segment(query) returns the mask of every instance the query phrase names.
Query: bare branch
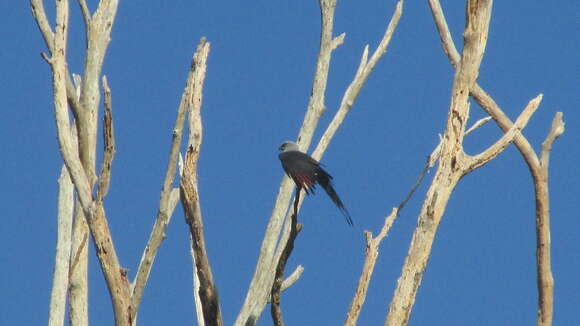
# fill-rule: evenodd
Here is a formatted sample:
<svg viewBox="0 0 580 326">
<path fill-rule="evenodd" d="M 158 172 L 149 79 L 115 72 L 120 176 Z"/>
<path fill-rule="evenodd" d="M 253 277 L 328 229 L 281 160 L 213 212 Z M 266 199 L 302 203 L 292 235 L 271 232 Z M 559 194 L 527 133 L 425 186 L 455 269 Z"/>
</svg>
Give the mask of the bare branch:
<svg viewBox="0 0 580 326">
<path fill-rule="evenodd" d="M 118 5 L 118 0 L 101 0 L 87 27 L 86 36 L 87 34 L 86 57 L 82 82 L 80 101 L 83 107 L 83 111 L 78 120 L 78 126 L 79 150 L 81 159 L 91 186 L 97 181 L 95 169 L 97 137 L 97 130 L 100 100 L 101 94 L 100 95 L 99 85 L 102 67 L 107 49 L 111 39 L 110 34 L 113 27 Z"/>
<path fill-rule="evenodd" d="M 79 5 L 81 9 L 82 14 L 85 25 L 85 27 L 88 31 L 88 27 L 90 24 L 91 16 L 90 11 L 86 2 L 86 0 L 78 0 Z"/>
<path fill-rule="evenodd" d="M 378 249 L 381 242 L 386 236 L 388 233 L 399 213 L 399 209 L 393 207 L 391 214 L 385 218 L 385 222 L 381 230 L 377 236 L 373 238 L 371 232 L 365 230 L 366 246 L 366 255 L 363 270 L 360 277 L 354 297 L 349 309 L 344 326 L 352 326 L 356 325 L 362 307 L 366 298 L 368 288 L 372 275 L 376 261 L 378 257 Z"/>
<path fill-rule="evenodd" d="M 190 244 L 190 256 L 191 254 L 193 265 L 192 263 L 193 286 L 193 290 L 195 309 L 197 321 L 197 325 L 205 325 L 204 317 L 203 312 L 203 308 L 200 295 L 200 282 L 198 277 L 199 273 L 195 260 L 194 245 L 193 240 L 193 236 L 190 232 L 189 236 Z"/>
<path fill-rule="evenodd" d="M 469 135 L 469 134 L 487 123 L 492 120 L 492 117 L 489 116 L 481 119 L 480 119 L 469 128 L 468 129 L 465 133 L 465 136 Z"/>
<path fill-rule="evenodd" d="M 346 35 L 347 34 L 343 33 L 338 36 L 332 39 L 332 50 L 335 50 L 336 48 L 344 43 L 344 40 Z"/>
<path fill-rule="evenodd" d="M 281 287 L 281 291 L 285 290 L 291 286 L 297 281 L 298 281 L 302 274 L 304 270 L 304 268 L 302 265 L 298 265 L 295 270 L 291 273 L 291 275 L 282 282 Z"/>
<path fill-rule="evenodd" d="M 336 132 L 350 110 L 368 77 L 379 60 L 385 53 L 402 14 L 403 6 L 403 1 L 399 1 L 389 23 L 384 35 L 377 48 L 367 63 L 368 53 L 368 45 L 364 47 L 362 58 L 354 78 L 348 87 L 343 96 L 340 107 L 324 133 L 318 145 L 314 151 L 312 157 L 319 160 Z"/>
<path fill-rule="evenodd" d="M 429 258 L 433 242 L 447 203 L 453 190 L 463 173 L 464 155 L 462 144 L 468 112 L 468 95 L 477 78 L 487 39 L 492 5 L 492 0 L 469 0 L 467 7 L 467 21 L 464 33 L 464 44 L 461 62 L 456 72 L 454 80 L 447 124 L 441 148 L 441 155 L 436 173 L 427 193 L 412 240 L 389 310 L 385 323 L 386 326 L 402 326 L 407 325 L 409 318 L 423 274 Z"/>
<path fill-rule="evenodd" d="M 560 136 L 565 130 L 561 112 L 557 112 L 553 120 L 551 128 L 546 139 L 542 144 L 541 159 L 541 169 L 540 176 L 534 179 L 536 195 L 536 228 L 537 242 L 536 253 L 538 292 L 538 313 L 537 326 L 551 326 L 553 318 L 553 301 L 554 281 L 551 269 L 551 238 L 550 233 L 549 192 L 548 175 L 549 177 L 549 160 L 550 154 L 554 140 Z"/>
<path fill-rule="evenodd" d="M 66 79 L 65 78 L 66 71 L 65 66 L 66 38 L 68 22 L 68 1 L 59 1 L 57 8 L 57 21 L 55 39 L 55 50 L 50 60 L 51 67 L 53 71 L 53 82 L 55 111 L 59 144 L 60 150 L 71 177 L 75 185 L 81 201 L 84 207 L 90 207 L 92 203 L 91 193 L 89 183 L 80 160 L 77 149 L 73 142 L 69 126 L 69 121 L 67 101 Z"/>
<path fill-rule="evenodd" d="M 540 161 L 544 171 L 548 171 L 549 162 L 550 154 L 552 147 L 552 145 L 555 139 L 562 135 L 565 129 L 565 125 L 562 118 L 563 116 L 562 112 L 557 112 L 553 120 L 551 128 L 548 135 L 542 145 L 541 155 L 541 159 Z"/>
<path fill-rule="evenodd" d="M 217 290 L 214 283 L 210 265 L 206 250 L 203 229 L 203 224 L 201 216 L 201 209 L 199 201 L 199 193 L 197 187 L 197 161 L 199 157 L 199 152 L 194 150 L 193 146 L 189 146 L 188 150 L 186 154 L 184 172 L 180 183 L 181 195 L 181 199 L 189 228 L 192 238 L 193 251 L 200 284 L 199 291 L 204 318 L 206 325 L 223 325 L 218 298 Z"/>
<path fill-rule="evenodd" d="M 78 203 L 82 203 L 84 207 L 91 207 L 92 201 L 89 184 L 79 157 L 77 143 L 69 124 L 67 101 L 68 94 L 66 77 L 66 40 L 68 21 L 68 1 L 57 1 L 56 34 L 45 35 L 45 39 L 50 38 L 49 47 L 53 56 L 48 61 L 52 69 L 55 111 L 59 148 L 69 174 L 75 186 L 78 196 Z M 86 292 L 80 292 L 73 289 L 71 293 L 71 303 L 70 307 L 71 321 L 76 322 L 86 321 Z M 83 252 L 83 257 L 86 257 L 86 252 L 83 248 L 83 243 L 76 242 L 82 237 L 84 222 L 77 222 L 75 226 L 73 249 L 78 248 L 76 252 Z M 71 285 L 82 285 L 86 291 L 86 279 L 82 273 L 77 273 L 71 277 Z M 41 30 L 45 34 L 44 24 L 48 25 L 41 2 L 36 8 L 42 9 L 41 15 L 34 14 L 38 19 Z M 73 90 L 70 97 L 76 97 Z M 33 1 L 33 13 L 35 7 Z M 78 211 L 82 211 L 79 206 Z"/>
<path fill-rule="evenodd" d="M 54 34 L 51 28 L 46 15 L 42 0 L 30 0 L 32 13 L 44 39 L 47 47 L 52 54 L 54 51 Z M 77 97 L 74 96 L 74 86 L 67 70 L 66 74 L 67 78 L 66 84 L 67 90 L 67 97 L 69 104 L 71 107 L 76 120 L 78 120 L 83 111 L 83 109 Z M 48 61 L 48 57 L 43 53 L 42 54 L 43 58 Z"/>
<path fill-rule="evenodd" d="M 193 146 L 195 152 L 199 152 L 203 135 L 203 126 L 201 120 L 202 93 L 207 67 L 207 59 L 210 49 L 210 43 L 206 42 L 205 38 L 202 38 L 194 57 L 194 68 L 192 83 L 192 89 L 189 95 L 188 101 L 189 123 L 189 128 L 188 147 Z"/>
<path fill-rule="evenodd" d="M 551 326 L 553 317 L 553 279 L 550 260 L 550 231 L 549 226 L 550 216 L 549 212 L 548 179 L 547 170 L 543 168 L 542 164 L 529 142 L 523 135 L 519 134 L 515 136 L 514 142 L 528 166 L 534 182 L 536 202 L 536 228 L 537 244 L 536 249 L 538 289 L 538 313 L 537 326 Z M 495 102 L 479 85 L 475 84 L 470 91 L 472 96 L 478 103 L 496 122 L 505 133 L 512 127 L 513 123 L 503 112 Z M 459 56 L 452 39 L 444 16 L 438 0 L 428 0 L 442 41 L 443 47 L 452 65 L 457 66 Z"/>
<path fill-rule="evenodd" d="M 149 277 L 152 266 L 160 246 L 165 236 L 165 230 L 170 220 L 178 197 L 172 196 L 175 190 L 172 186 L 175 178 L 176 170 L 176 164 L 182 139 L 183 127 L 187 111 L 191 105 L 192 99 L 197 91 L 201 86 L 196 84 L 196 76 L 201 69 L 205 74 L 205 68 L 209 47 L 209 43 L 202 39 L 195 52 L 186 82 L 186 86 L 182 95 L 172 135 L 172 140 L 167 168 L 160 198 L 159 208 L 152 231 L 142 256 L 132 288 L 132 297 L 133 305 L 138 309 L 145 286 Z"/>
<path fill-rule="evenodd" d="M 521 135 L 520 131 L 526 126 L 531 117 L 537 109 L 542 99 L 543 95 L 541 94 L 531 100 L 510 129 L 495 143 L 483 152 L 477 155 L 468 158 L 471 162 L 468 163 L 468 168 L 464 171 L 467 173 L 487 163 L 501 153 L 514 139 L 516 135 Z"/>
<path fill-rule="evenodd" d="M 53 280 L 51 295 L 49 317 L 48 326 L 57 326 L 64 325 L 64 321 L 66 304 L 66 298 L 69 282 L 69 269 L 72 241 L 71 242 L 74 205 L 74 188 L 69 176 L 68 172 L 65 166 L 63 165 L 59 179 L 58 216 L 57 240 Z"/>
<path fill-rule="evenodd" d="M 449 59 L 450 63 L 453 67 L 457 67 L 460 57 L 453 41 L 445 18 L 439 0 L 428 0 L 442 43 L 443 48 Z M 512 127 L 513 123 L 503 112 L 491 97 L 476 83 L 470 90 L 470 94 L 477 102 L 494 120 L 505 133 Z M 538 171 L 534 166 L 539 164 L 538 159 L 532 147 L 529 143 L 526 138 L 521 135 L 516 135 L 514 142 L 519 151 L 523 155 L 532 175 L 537 175 Z"/>
<path fill-rule="evenodd" d="M 67 103 L 66 71 L 65 67 L 67 26 L 68 22 L 68 0 L 57 2 L 56 26 L 54 40 L 54 49 L 51 61 L 51 67 L 53 71 L 53 80 L 55 111 L 59 144 L 60 151 L 74 185 L 91 231 L 99 260 L 112 299 L 115 312 L 115 320 L 118 325 L 132 325 L 132 317 L 129 299 L 128 284 L 124 273 L 119 264 L 108 227 L 102 203 L 95 204 L 92 199 L 91 190 L 92 182 L 88 179 L 79 154 L 71 139 Z M 79 137 L 79 146 L 81 150 L 88 145 L 83 143 L 81 138 Z M 79 131 L 80 136 L 83 132 Z"/>
<path fill-rule="evenodd" d="M 105 75 L 102 79 L 103 83 L 104 103 L 105 111 L 104 109 L 103 127 L 104 149 L 104 155 L 99 178 L 99 182 L 96 201 L 102 202 L 108 191 L 110 182 L 112 161 L 116 150 L 115 145 L 114 128 L 112 114 L 111 92 Z"/>
<path fill-rule="evenodd" d="M 298 281 L 302 274 L 304 270 L 304 268 L 302 265 L 298 265 L 295 270 L 291 273 L 291 275 L 286 278 L 281 284 L 280 288 L 280 292 L 283 292 L 297 281 Z M 271 303 L 271 295 L 268 300 L 268 303 Z"/>
</svg>

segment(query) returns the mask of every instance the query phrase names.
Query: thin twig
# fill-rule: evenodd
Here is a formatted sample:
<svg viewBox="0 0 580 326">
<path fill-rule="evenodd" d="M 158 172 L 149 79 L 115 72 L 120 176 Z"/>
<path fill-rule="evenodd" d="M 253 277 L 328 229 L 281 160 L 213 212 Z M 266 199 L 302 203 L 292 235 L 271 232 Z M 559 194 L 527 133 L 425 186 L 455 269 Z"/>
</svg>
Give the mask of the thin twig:
<svg viewBox="0 0 580 326">
<path fill-rule="evenodd" d="M 304 270 L 304 268 L 302 265 L 298 265 L 294 271 L 282 282 L 281 287 L 281 291 L 283 292 L 284 291 L 291 286 L 297 281 L 298 281 L 302 274 Z"/>
<path fill-rule="evenodd" d="M 563 121 L 563 116 L 562 112 L 557 112 L 554 118 L 552 123 L 551 128 L 545 140 L 542 144 L 541 157 L 540 162 L 545 171 L 548 171 L 550 154 L 552 149 L 553 142 L 562 135 L 565 130 L 565 125 Z"/>
<path fill-rule="evenodd" d="M 291 275 L 286 278 L 281 284 L 280 288 L 280 292 L 283 292 L 291 286 L 297 281 L 299 280 L 304 270 L 304 268 L 302 265 L 298 265 L 295 269 L 291 274 Z M 270 295 L 268 302 L 269 303 L 271 303 L 271 297 Z"/>
<path fill-rule="evenodd" d="M 480 119 L 469 128 L 468 129 L 465 133 L 465 136 L 469 135 L 471 133 L 485 124 L 492 120 L 492 117 L 488 116 Z"/>
</svg>

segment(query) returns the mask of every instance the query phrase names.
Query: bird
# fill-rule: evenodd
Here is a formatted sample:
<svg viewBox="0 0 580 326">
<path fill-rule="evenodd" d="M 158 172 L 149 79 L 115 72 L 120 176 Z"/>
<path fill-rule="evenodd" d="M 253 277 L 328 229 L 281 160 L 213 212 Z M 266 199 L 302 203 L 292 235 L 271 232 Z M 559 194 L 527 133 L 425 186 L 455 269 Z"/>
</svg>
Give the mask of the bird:
<svg viewBox="0 0 580 326">
<path fill-rule="evenodd" d="M 295 182 L 297 189 L 297 197 L 302 189 L 309 195 L 314 193 L 316 184 L 320 185 L 343 214 L 347 223 L 351 226 L 355 225 L 348 211 L 334 189 L 332 183 L 332 176 L 322 168 L 320 163 L 307 154 L 300 151 L 298 145 L 291 141 L 285 141 L 278 149 L 282 152 L 278 155 L 285 173 Z M 295 213 L 297 209 L 297 201 L 295 201 Z"/>
</svg>

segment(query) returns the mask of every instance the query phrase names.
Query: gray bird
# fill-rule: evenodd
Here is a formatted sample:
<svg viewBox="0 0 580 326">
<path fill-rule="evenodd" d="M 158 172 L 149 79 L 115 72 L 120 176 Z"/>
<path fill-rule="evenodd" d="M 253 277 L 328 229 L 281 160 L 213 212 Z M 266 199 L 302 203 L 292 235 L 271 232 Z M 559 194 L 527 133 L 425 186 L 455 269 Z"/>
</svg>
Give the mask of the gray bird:
<svg viewBox="0 0 580 326">
<path fill-rule="evenodd" d="M 280 152 L 279 157 L 283 168 L 287 175 L 295 182 L 297 189 L 297 196 L 299 196 L 300 190 L 303 188 L 308 195 L 313 194 L 317 183 L 325 190 L 328 195 L 343 214 L 348 224 L 353 226 L 353 222 L 351 217 L 332 185 L 332 176 L 322 168 L 320 163 L 306 154 L 300 151 L 297 144 L 290 141 L 285 141 L 279 148 Z M 298 204 L 296 200 L 295 205 Z"/>
</svg>

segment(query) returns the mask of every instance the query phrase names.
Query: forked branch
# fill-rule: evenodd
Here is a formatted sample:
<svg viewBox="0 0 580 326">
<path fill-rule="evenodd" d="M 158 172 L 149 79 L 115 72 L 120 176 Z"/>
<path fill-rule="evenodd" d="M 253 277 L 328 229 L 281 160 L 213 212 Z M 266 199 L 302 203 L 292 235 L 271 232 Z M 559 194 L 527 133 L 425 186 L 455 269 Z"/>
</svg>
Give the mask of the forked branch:
<svg viewBox="0 0 580 326">
<path fill-rule="evenodd" d="M 548 162 L 541 161 L 527 139 L 521 133 L 514 136 L 514 143 L 527 164 L 533 179 L 536 199 L 536 227 L 537 243 L 536 247 L 538 291 L 538 313 L 537 326 L 551 326 L 553 317 L 553 290 L 554 282 L 551 270 L 550 253 L 550 232 L 549 227 L 550 223 L 548 185 Z M 444 51 L 447 55 L 452 66 L 456 67 L 459 61 L 459 55 L 451 36 L 447 23 L 440 4 L 438 0 L 429 0 L 433 17 L 439 33 Z M 495 102 L 479 85 L 475 84 L 470 90 L 470 94 L 478 103 L 494 120 L 505 133 L 512 128 L 513 123 Z M 564 132 L 564 124 L 562 120 L 562 114 L 557 112 L 550 134 L 559 135 Z M 557 136 L 547 142 L 550 146 L 542 148 L 542 157 L 544 152 L 550 153 L 551 144 Z"/>
<path fill-rule="evenodd" d="M 154 225 L 140 262 L 135 279 L 132 285 L 132 298 L 134 306 L 138 308 L 140 304 L 142 295 L 150 274 L 153 263 L 162 242 L 165 236 L 165 231 L 173 213 L 175 205 L 172 194 L 178 191 L 173 185 L 175 179 L 177 162 L 179 154 L 179 149 L 181 145 L 185 119 L 192 102 L 192 98 L 196 88 L 195 77 L 200 69 L 199 57 L 206 61 L 208 53 L 205 47 L 209 45 L 202 39 L 193 57 L 188 74 L 184 91 L 177 111 L 177 115 L 172 134 L 172 138 L 168 161 L 164 180 L 160 197 L 159 207 Z M 205 65 L 205 61 L 201 62 Z"/>
</svg>

